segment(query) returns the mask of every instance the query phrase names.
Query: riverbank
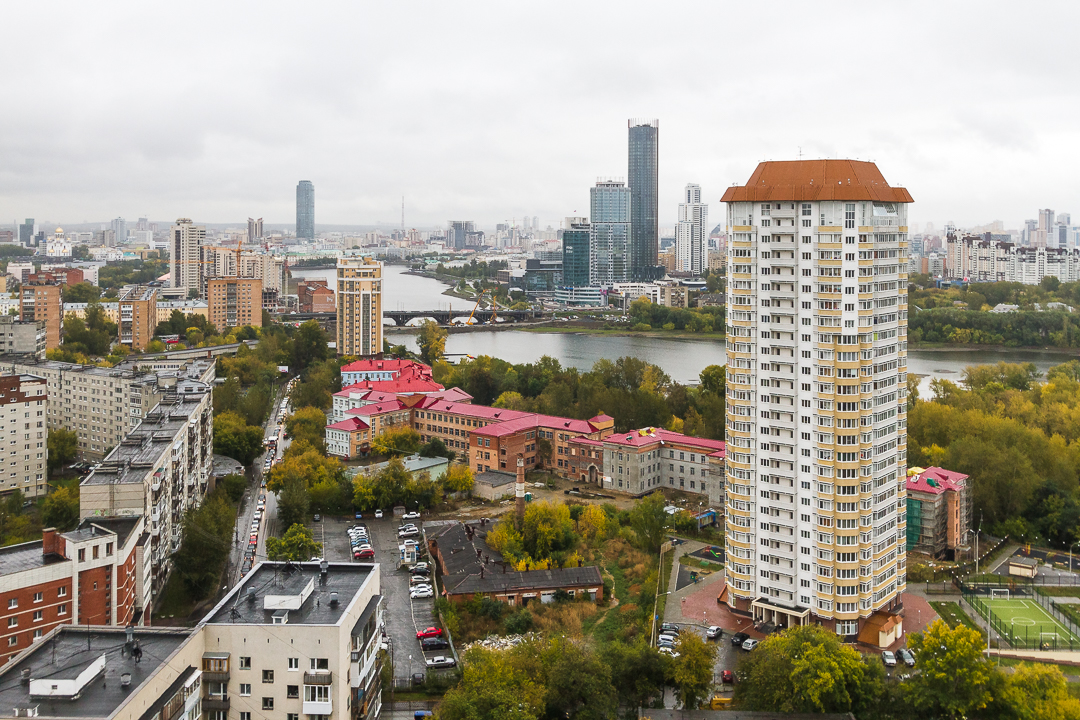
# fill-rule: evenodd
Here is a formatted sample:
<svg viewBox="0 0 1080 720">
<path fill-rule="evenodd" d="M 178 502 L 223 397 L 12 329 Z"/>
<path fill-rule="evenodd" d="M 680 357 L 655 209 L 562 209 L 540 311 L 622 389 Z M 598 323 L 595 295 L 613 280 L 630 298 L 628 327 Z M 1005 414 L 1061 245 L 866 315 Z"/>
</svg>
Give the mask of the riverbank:
<svg viewBox="0 0 1080 720">
<path fill-rule="evenodd" d="M 561 323 L 545 323 L 541 325 L 533 325 L 523 329 L 528 332 L 539 333 L 581 334 L 603 336 L 652 338 L 661 339 L 681 339 L 710 340 L 722 343 L 726 337 L 725 333 L 712 332 L 708 333 L 696 333 L 683 330 L 664 330 L 634 331 L 628 328 L 608 328 L 569 324 Z"/>
<path fill-rule="evenodd" d="M 909 343 L 908 349 L 923 352 L 968 352 L 1003 353 L 1033 351 L 1065 355 L 1071 355 L 1080 357 L 1080 348 L 1065 348 L 1053 346 L 1027 346 L 1013 347 L 1001 345 L 956 344 L 942 343 Z"/>
</svg>

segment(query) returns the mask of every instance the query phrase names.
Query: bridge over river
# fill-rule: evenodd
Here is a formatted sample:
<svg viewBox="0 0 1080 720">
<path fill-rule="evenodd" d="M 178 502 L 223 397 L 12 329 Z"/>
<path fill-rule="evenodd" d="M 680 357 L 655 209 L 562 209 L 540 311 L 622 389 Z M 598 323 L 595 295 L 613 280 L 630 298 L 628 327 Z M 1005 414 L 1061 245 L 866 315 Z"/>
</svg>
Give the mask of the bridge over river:
<svg viewBox="0 0 1080 720">
<path fill-rule="evenodd" d="M 383 310 L 383 318 L 392 320 L 396 326 L 405 326 L 412 320 L 429 319 L 442 326 L 451 326 L 454 320 L 465 321 L 469 316 L 469 311 L 455 310 Z M 325 327 L 336 324 L 336 313 L 288 313 L 274 316 L 279 322 L 302 322 L 313 319 Z M 544 313 L 536 310 L 498 310 L 494 312 L 499 322 L 516 323 L 544 319 Z M 480 324 L 490 321 L 493 311 L 489 309 L 478 309 L 473 317 L 473 324 Z"/>
</svg>

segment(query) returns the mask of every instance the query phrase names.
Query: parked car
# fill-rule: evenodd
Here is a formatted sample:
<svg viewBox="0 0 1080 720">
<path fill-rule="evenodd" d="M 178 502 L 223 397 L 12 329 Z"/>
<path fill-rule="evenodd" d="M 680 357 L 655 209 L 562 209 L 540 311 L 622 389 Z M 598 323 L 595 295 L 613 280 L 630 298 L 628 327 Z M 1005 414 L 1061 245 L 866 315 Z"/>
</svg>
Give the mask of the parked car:
<svg viewBox="0 0 1080 720">
<path fill-rule="evenodd" d="M 663 640 L 658 640 L 657 645 L 658 649 L 674 649 L 674 643 L 667 639 L 661 639 Z"/>
<path fill-rule="evenodd" d="M 384 518 L 383 517 L 383 512 L 380 508 L 375 511 L 374 517 L 378 519 Z"/>
<path fill-rule="evenodd" d="M 375 557 L 375 553 L 373 549 L 367 548 L 368 549 L 358 550 L 360 549 L 354 551 L 354 560 L 373 560 Z"/>
<path fill-rule="evenodd" d="M 410 574 L 422 574 L 426 575 L 430 573 L 430 565 L 426 562 L 419 562 L 410 567 Z"/>
<path fill-rule="evenodd" d="M 741 647 L 743 642 L 749 639 L 749 635 L 743 632 L 739 632 L 732 636 L 731 641 L 732 646 Z"/>
<path fill-rule="evenodd" d="M 449 649 L 450 645 L 443 637 L 427 637 L 420 640 L 421 647 L 424 652 L 429 651 Z"/>
<path fill-rule="evenodd" d="M 669 623 L 662 623 L 660 627 L 660 633 L 678 634 L 680 632 L 680 628 L 677 624 Z"/>
<path fill-rule="evenodd" d="M 721 673 L 721 682 L 724 684 L 735 684 L 735 677 L 733 671 L 729 670 L 723 670 Z"/>
<path fill-rule="evenodd" d="M 662 633 L 658 637 L 658 643 L 667 643 L 674 644 L 677 639 L 677 635 L 673 634 Z"/>
<path fill-rule="evenodd" d="M 419 585 L 430 585 L 430 578 L 426 575 L 422 575 L 418 574 L 416 575 L 412 575 L 410 579 L 410 585 L 414 586 Z"/>
<path fill-rule="evenodd" d="M 410 594 L 410 599 L 417 599 L 432 598 L 434 595 L 432 588 L 429 586 L 418 586 L 413 588 Z"/>
<path fill-rule="evenodd" d="M 315 514 L 314 515 L 314 522 L 320 522 L 321 520 L 321 515 L 317 513 Z"/>
<path fill-rule="evenodd" d="M 706 637 L 709 639 L 716 639 L 722 636 L 723 632 L 722 628 L 718 626 L 709 626 L 706 631 Z"/>
<path fill-rule="evenodd" d="M 913 652 L 906 648 L 900 648 L 897 652 L 898 657 L 907 667 L 915 667 L 915 658 Z"/>
<path fill-rule="evenodd" d="M 413 537 L 419 535 L 419 530 L 413 528 L 401 530 L 398 533 L 399 538 L 404 538 Z"/>
<path fill-rule="evenodd" d="M 452 667 L 456 665 L 456 661 L 452 657 L 442 656 L 436 656 L 427 660 L 426 665 L 430 668 L 441 668 Z"/>
<path fill-rule="evenodd" d="M 886 667 L 895 667 L 897 663 L 895 655 L 892 651 L 884 650 L 886 651 L 882 651 L 881 656 L 883 662 Z"/>
<path fill-rule="evenodd" d="M 741 648 L 746 651 L 752 651 L 760 643 L 757 639 L 749 638 L 742 643 Z"/>
<path fill-rule="evenodd" d="M 411 546 L 414 547 L 419 547 L 419 543 L 412 539 L 405 539 L 402 544 L 407 547 Z"/>
<path fill-rule="evenodd" d="M 415 511 L 411 512 L 407 512 L 401 517 L 406 520 L 419 519 L 421 516 L 419 512 Z"/>
<path fill-rule="evenodd" d="M 441 637 L 443 634 L 443 629 L 433 626 L 419 631 L 416 634 L 417 638 L 422 638 Z"/>
</svg>

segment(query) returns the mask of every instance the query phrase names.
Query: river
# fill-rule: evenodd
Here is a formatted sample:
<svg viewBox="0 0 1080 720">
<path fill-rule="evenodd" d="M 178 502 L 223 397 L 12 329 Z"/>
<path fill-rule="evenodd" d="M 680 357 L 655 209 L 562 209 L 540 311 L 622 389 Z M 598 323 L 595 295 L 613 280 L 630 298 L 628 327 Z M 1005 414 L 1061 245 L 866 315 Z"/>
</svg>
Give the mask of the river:
<svg viewBox="0 0 1080 720">
<path fill-rule="evenodd" d="M 476 331 L 450 335 L 446 350 L 451 355 L 488 355 L 516 363 L 534 362 L 544 355 L 552 356 L 566 366 L 587 370 L 598 360 L 634 356 L 660 366 L 673 380 L 683 383 L 696 382 L 701 369 L 711 364 L 722 364 L 724 360 L 723 343 L 711 340 L 650 338 L 631 336 L 600 336 L 569 332 L 545 334 L 506 330 L 502 331 Z M 924 376 L 919 386 L 922 397 L 930 397 L 929 381 L 938 376 L 958 383 L 966 366 L 974 364 L 1005 362 L 1015 363 L 1033 362 L 1040 373 L 1079 355 L 1038 350 L 952 350 L 944 351 L 910 350 L 908 356 L 908 372 Z M 430 310 L 460 307 L 465 315 L 471 308 L 471 302 L 441 294 L 448 287 L 432 279 L 406 274 L 403 266 L 387 264 L 384 268 L 384 308 L 388 310 Z M 334 284 L 334 270 L 307 270 L 295 268 L 294 277 L 323 278 Z M 404 342 L 411 350 L 417 350 L 413 336 L 389 335 L 391 342 Z"/>
</svg>

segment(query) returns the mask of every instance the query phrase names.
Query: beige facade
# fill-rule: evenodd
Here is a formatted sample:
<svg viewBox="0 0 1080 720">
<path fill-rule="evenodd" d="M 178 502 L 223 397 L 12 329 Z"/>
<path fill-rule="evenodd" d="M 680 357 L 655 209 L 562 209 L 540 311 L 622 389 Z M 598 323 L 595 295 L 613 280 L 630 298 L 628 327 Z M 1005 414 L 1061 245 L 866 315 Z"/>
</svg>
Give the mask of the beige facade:
<svg viewBox="0 0 1080 720">
<path fill-rule="evenodd" d="M 262 280 L 257 278 L 218 277 L 207 279 L 207 288 L 208 320 L 220 331 L 229 328 L 245 326 L 262 327 Z"/>
<path fill-rule="evenodd" d="M 157 304 L 157 322 L 164 322 L 169 320 L 173 311 L 178 310 L 186 315 L 197 315 L 208 319 L 208 306 L 207 302 L 203 300 L 177 301 L 161 301 L 159 300 Z"/>
<path fill-rule="evenodd" d="M 118 328 L 119 342 L 136 352 L 145 349 L 153 337 L 157 322 L 157 290 L 151 286 L 127 286 L 122 289 L 119 295 L 119 317 Z"/>
<path fill-rule="evenodd" d="M 0 375 L 0 419 L 2 431 L 0 438 L 0 495 L 20 490 L 28 499 L 47 495 L 47 430 L 45 418 L 47 386 L 44 378 L 26 374 Z"/>
<path fill-rule="evenodd" d="M 337 267 L 337 351 L 339 355 L 368 356 L 381 353 L 383 348 L 382 301 L 382 263 L 365 256 L 359 257 L 346 257 L 338 258 Z"/>
</svg>

